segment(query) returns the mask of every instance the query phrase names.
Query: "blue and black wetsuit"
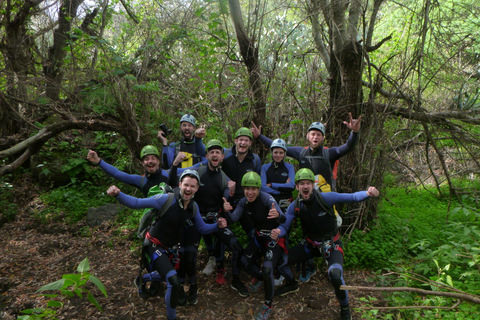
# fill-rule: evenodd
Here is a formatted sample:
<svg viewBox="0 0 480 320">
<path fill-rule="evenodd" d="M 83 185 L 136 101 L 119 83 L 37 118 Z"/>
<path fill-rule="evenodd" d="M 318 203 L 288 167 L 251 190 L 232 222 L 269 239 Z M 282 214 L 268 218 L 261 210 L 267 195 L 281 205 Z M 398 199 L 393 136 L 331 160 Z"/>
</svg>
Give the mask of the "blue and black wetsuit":
<svg viewBox="0 0 480 320">
<path fill-rule="evenodd" d="M 160 169 L 152 174 L 146 173 L 142 176 L 133 174 L 128 174 L 105 162 L 106 161 L 101 160 L 98 164 L 103 171 L 107 174 L 115 179 L 130 185 L 132 185 L 140 189 L 145 197 L 147 197 L 149 189 L 154 186 L 162 182 L 166 183 L 174 188 L 178 182 L 174 185 L 176 177 L 172 175 L 170 177 L 168 172 L 164 170 Z"/>
<path fill-rule="evenodd" d="M 198 210 L 198 206 L 194 201 L 190 201 L 187 207 L 180 206 L 180 191 L 178 187 L 174 191 L 174 200 L 170 207 L 163 216 L 158 218 L 147 233 L 144 244 L 145 248 L 151 259 L 150 272 L 156 270 L 162 278 L 166 280 L 167 286 L 165 297 L 168 319 L 175 319 L 176 315 L 176 308 L 178 297 L 181 287 L 180 280 L 172 263 L 169 258 L 170 254 L 177 245 L 182 242 L 182 238 L 185 233 L 184 230 L 193 226 L 202 234 L 207 234 L 219 231 L 217 224 L 205 224 Z M 166 202 L 169 196 L 166 194 L 158 195 L 144 199 L 140 199 L 132 197 L 120 192 L 120 194 L 116 197 L 119 202 L 133 209 L 148 208 L 153 208 L 160 210 Z M 192 215 L 196 206 L 196 214 Z"/>
<path fill-rule="evenodd" d="M 225 157 L 222 164 L 222 169 L 230 179 L 236 182 L 235 193 L 230 199 L 230 202 L 235 209 L 240 199 L 244 198 L 244 192 L 241 186 L 241 181 L 245 173 L 250 171 L 254 171 L 261 175 L 261 161 L 258 155 L 254 154 L 249 150 L 244 160 L 240 162 L 237 157 L 236 147 L 235 145 L 230 149 L 224 149 Z M 246 216 L 239 219 L 242 227 L 249 237 L 251 236 L 254 228 L 252 223 Z"/>
<path fill-rule="evenodd" d="M 323 158 L 323 146 L 319 146 L 318 150 L 312 150 L 309 146 L 305 152 L 305 147 L 287 147 L 287 156 L 290 156 L 298 160 L 300 164 L 299 168 L 308 168 L 312 170 L 315 175 L 321 174 L 330 185 L 332 185 L 332 173 L 330 172 L 330 168 L 334 168 L 335 161 L 352 151 L 358 139 L 358 133 L 352 132 L 345 144 L 341 146 L 328 148 L 329 154 L 329 159 L 327 160 Z M 268 147 L 272 145 L 272 140 L 262 135 L 261 134 L 258 138 L 262 143 Z M 326 161 L 330 161 L 329 165 Z"/>
<path fill-rule="evenodd" d="M 278 163 L 274 161 L 271 162 L 262 166 L 261 174 L 262 186 L 261 190 L 268 193 L 272 195 L 279 204 L 281 200 L 290 199 L 292 198 L 292 192 L 295 187 L 294 181 L 295 177 L 295 173 L 294 168 L 291 164 L 283 162 Z M 271 184 L 271 187 L 266 186 L 267 184 Z M 286 181 L 290 178 L 289 182 Z"/>
<path fill-rule="evenodd" d="M 325 208 L 321 205 L 313 193 L 311 197 L 308 201 L 300 201 L 299 211 L 295 213 L 295 201 L 290 205 L 286 215 L 287 219 L 279 228 L 281 232 L 280 236 L 287 234 L 293 221 L 296 217 L 300 218 L 304 239 L 293 247 L 288 249 L 288 265 L 294 264 L 324 255 L 324 258 L 328 265 L 328 275 L 334 287 L 336 296 L 342 306 L 348 306 L 348 292 L 340 289 L 340 285 L 345 284 L 343 277 L 343 245 L 340 239 L 336 218 L 333 213 L 327 213 Z M 339 193 L 333 192 L 321 193 L 317 190 L 314 190 L 318 197 L 322 197 L 328 207 L 332 208 L 336 204 L 366 201 L 368 198 L 366 191 L 351 193 Z"/>
<path fill-rule="evenodd" d="M 183 139 L 179 142 L 173 142 L 167 146 L 163 146 L 162 155 L 162 161 L 164 169 L 169 169 L 172 165 L 175 158 L 179 152 L 183 152 L 191 154 L 193 159 L 193 163 L 191 164 L 196 164 L 200 162 L 205 159 L 205 146 L 202 141 L 202 138 L 198 139 L 194 137 L 192 141 L 187 141 Z"/>
<path fill-rule="evenodd" d="M 286 256 L 287 248 L 286 237 L 281 237 L 277 242 L 269 238 L 270 231 L 278 227 L 281 223 L 285 221 L 285 216 L 272 196 L 264 192 L 260 191 L 259 195 L 255 201 L 248 203 L 245 197 L 240 200 L 237 207 L 231 214 L 227 214 L 227 221 L 235 222 L 243 215 L 248 216 L 253 223 L 255 229 L 255 235 L 249 242 L 241 259 L 243 265 L 246 271 L 258 279 L 264 281 L 265 299 L 265 304 L 271 306 L 274 294 L 274 278 L 273 271 L 275 268 L 284 276 L 287 281 L 293 281 L 293 275 L 291 271 L 287 266 L 287 260 Z M 275 219 L 268 219 L 268 213 L 272 207 L 272 203 L 280 215 Z M 256 263 L 263 254 L 264 260 L 261 272 Z"/>
</svg>

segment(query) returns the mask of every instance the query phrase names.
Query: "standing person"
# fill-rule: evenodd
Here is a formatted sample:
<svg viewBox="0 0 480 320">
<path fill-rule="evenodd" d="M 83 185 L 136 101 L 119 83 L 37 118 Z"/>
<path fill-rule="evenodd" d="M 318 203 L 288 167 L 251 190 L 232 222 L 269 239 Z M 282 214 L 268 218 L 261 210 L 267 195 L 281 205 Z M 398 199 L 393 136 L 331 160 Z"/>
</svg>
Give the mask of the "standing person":
<svg viewBox="0 0 480 320">
<path fill-rule="evenodd" d="M 226 149 L 222 168 L 229 178 L 236 182 L 235 194 L 230 198 L 230 202 L 234 208 L 244 196 L 243 189 L 240 182 L 245 174 L 252 171 L 261 174 L 261 161 L 258 155 L 254 154 L 250 149 L 253 139 L 252 132 L 247 127 L 241 127 L 236 132 L 234 141 L 234 145 L 230 150 Z M 252 223 L 246 215 L 239 220 L 243 229 L 249 237 L 253 236 L 253 232 L 254 228 Z"/>
<path fill-rule="evenodd" d="M 205 129 L 202 128 L 196 129 L 196 120 L 191 114 L 184 114 L 180 120 L 180 129 L 182 136 L 181 141 L 177 142 L 173 142 L 168 145 L 168 141 L 163 130 L 158 131 L 158 137 L 162 143 L 163 147 L 162 155 L 163 165 L 163 169 L 169 169 L 179 152 L 184 152 L 186 156 L 182 163 L 182 168 L 187 168 L 204 160 L 205 152 L 205 146 L 202 142 L 202 139 L 205 135 Z"/>
<path fill-rule="evenodd" d="M 261 177 L 255 172 L 247 172 L 243 177 L 241 183 L 244 193 L 244 197 L 239 202 L 235 210 L 226 216 L 227 221 L 235 222 L 243 215 L 248 215 L 253 223 L 255 235 L 250 240 L 245 250 L 241 260 L 245 270 L 255 277 L 259 281 L 248 288 L 253 292 L 258 291 L 263 284 L 265 293 L 265 300 L 260 311 L 256 316 L 256 320 L 263 320 L 268 319 L 273 309 L 274 281 L 273 270 L 276 268 L 288 281 L 296 283 L 290 270 L 286 265 L 287 261 L 286 252 L 287 252 L 286 237 L 281 237 L 274 240 L 270 237 L 271 230 L 278 227 L 280 223 L 285 222 L 285 216 L 272 196 L 264 192 L 260 192 L 261 182 Z M 230 212 L 233 208 L 225 198 L 224 207 L 225 212 Z M 261 271 L 257 265 L 257 261 L 263 256 L 264 259 Z M 298 284 L 296 288 L 290 288 L 291 292 L 298 291 Z"/>
<path fill-rule="evenodd" d="M 341 146 L 328 148 L 322 145 L 325 139 L 325 126 L 319 122 L 315 122 L 310 125 L 306 137 L 309 144 L 307 147 L 287 147 L 287 155 L 299 160 L 299 168 L 310 168 L 316 176 L 316 181 L 325 181 L 330 187 L 330 191 L 336 191 L 337 164 L 337 160 L 344 156 L 353 150 L 358 138 L 358 133 L 360 129 L 361 120 L 361 116 L 357 119 L 353 119 L 351 113 L 349 113 L 349 122 L 343 122 L 352 131 L 346 143 Z M 313 260 L 308 261 L 306 271 L 301 273 L 300 280 L 306 282 L 317 272 Z M 261 126 L 257 127 L 252 121 L 252 134 L 267 146 L 271 146 L 273 140 L 261 135 Z M 337 214 L 337 223 L 341 226 L 341 217 Z"/>
<path fill-rule="evenodd" d="M 142 165 L 145 170 L 144 175 L 140 175 L 128 174 L 119 170 L 115 167 L 102 160 L 95 151 L 90 150 L 87 156 L 87 160 L 98 165 L 106 173 L 117 180 L 134 186 L 141 190 L 141 191 L 146 198 L 151 187 L 156 186 L 163 182 L 169 185 L 176 185 L 177 177 L 175 176 L 170 176 L 166 171 L 161 169 L 160 154 L 157 148 L 151 145 L 147 145 L 140 151 L 140 157 Z"/>
<path fill-rule="evenodd" d="M 222 228 L 226 227 L 226 220 L 222 218 L 217 219 L 217 224 L 206 225 L 198 212 L 198 207 L 193 198 L 199 186 L 199 180 L 198 173 L 193 170 L 186 170 L 181 174 L 179 187 L 174 189 L 174 198 L 169 208 L 161 217 L 157 217 L 156 221 L 150 228 L 146 235 L 144 243 L 144 249 L 150 260 L 149 271 L 157 271 L 160 276 L 167 284 L 167 290 L 165 295 L 165 299 L 167 310 L 167 319 L 176 319 L 176 308 L 178 296 L 181 288 L 180 280 L 171 261 L 168 259 L 171 252 L 177 250 L 179 244 L 184 234 L 184 230 L 191 221 L 199 233 L 206 234 L 215 232 Z M 112 186 L 107 191 L 108 195 L 116 197 L 119 202 L 133 209 L 148 208 L 154 208 L 160 211 L 170 197 L 168 194 L 157 195 L 146 199 L 140 199 L 123 194 L 116 186 Z"/>
<path fill-rule="evenodd" d="M 206 144 L 207 152 L 206 156 L 208 161 L 207 165 L 197 164 L 190 169 L 196 169 L 199 174 L 201 183 L 199 189 L 196 194 L 196 201 L 199 207 L 201 215 L 207 224 L 216 222 L 218 218 L 222 216 L 223 202 L 223 198 L 228 198 L 234 194 L 235 186 L 235 182 L 229 179 L 220 167 L 224 158 L 224 149 L 220 141 L 213 139 Z M 210 256 L 209 263 L 213 264 L 211 274 L 216 268 L 217 272 L 217 283 L 223 285 L 227 284 L 225 277 L 224 255 L 225 245 L 229 247 L 232 252 L 232 282 L 231 287 L 238 292 L 240 296 L 246 297 L 250 294 L 247 289 L 240 279 L 240 259 L 243 249 L 240 243 L 234 234 L 230 229 L 226 228 L 213 234 L 216 239 L 215 247 L 213 246 L 211 233 L 203 236 Z M 188 255 L 185 265 L 182 261 L 179 272 L 180 278 L 184 277 L 185 271 L 189 276 L 189 281 L 192 283 L 193 276 L 196 275 L 196 258 L 198 250 L 198 246 L 191 246 L 192 243 L 198 244 L 200 240 L 200 236 L 195 229 L 189 229 L 186 236 L 189 240 L 185 248 L 185 255 Z M 191 304 L 195 301 L 197 296 L 196 285 L 192 288 L 191 284 L 187 300 Z M 175 160 L 171 173 L 182 172 L 184 169 L 179 169 L 174 165 L 180 161 Z M 178 158 L 182 158 L 181 152 Z M 195 255 L 194 259 L 189 255 Z"/>
<path fill-rule="evenodd" d="M 272 231 L 272 238 L 282 237 L 287 234 L 292 222 L 296 217 L 300 218 L 304 239 L 293 247 L 288 249 L 288 264 L 293 264 L 320 256 L 326 263 L 328 267 L 328 277 L 334 288 L 336 296 L 341 306 L 341 320 L 350 320 L 351 318 L 348 300 L 348 292 L 339 288 L 345 284 L 343 276 L 343 265 L 344 259 L 343 246 L 340 237 L 333 207 L 335 204 L 364 201 L 371 197 L 376 197 L 380 194 L 376 188 L 370 187 L 365 191 L 344 194 L 333 192 L 322 193 L 314 188 L 315 178 L 313 173 L 310 169 L 304 168 L 296 172 L 295 181 L 299 196 L 288 208 L 286 221 L 277 228 Z M 285 295 L 297 284 L 294 280 L 277 289 L 277 295 Z"/>
<path fill-rule="evenodd" d="M 293 165 L 284 162 L 287 150 L 287 146 L 285 141 L 281 139 L 276 139 L 271 144 L 270 148 L 272 155 L 272 162 L 267 164 L 263 164 L 261 172 L 262 186 L 261 191 L 271 194 L 275 199 L 282 210 L 287 208 L 290 203 L 290 199 L 292 198 L 292 192 L 295 187 L 294 181 L 295 173 Z M 287 205 L 283 205 L 285 202 Z"/>
</svg>

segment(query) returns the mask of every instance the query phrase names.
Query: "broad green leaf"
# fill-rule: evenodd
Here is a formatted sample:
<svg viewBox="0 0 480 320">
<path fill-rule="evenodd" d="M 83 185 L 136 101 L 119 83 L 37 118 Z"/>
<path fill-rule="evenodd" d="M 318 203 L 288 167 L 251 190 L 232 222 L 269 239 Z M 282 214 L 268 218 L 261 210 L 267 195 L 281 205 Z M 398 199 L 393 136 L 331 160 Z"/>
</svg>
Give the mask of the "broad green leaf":
<svg viewBox="0 0 480 320">
<path fill-rule="evenodd" d="M 42 291 L 49 290 L 60 290 L 62 289 L 65 282 L 65 279 L 61 279 L 43 286 L 35 292 L 37 292 L 37 293 Z"/>
<path fill-rule="evenodd" d="M 88 272 L 90 269 L 88 258 L 87 256 L 78 266 L 77 269 L 78 272 Z"/>
<path fill-rule="evenodd" d="M 107 296 L 106 288 L 103 284 L 98 278 L 92 275 L 89 275 L 89 280 L 93 282 L 105 296 L 106 298 Z"/>
</svg>

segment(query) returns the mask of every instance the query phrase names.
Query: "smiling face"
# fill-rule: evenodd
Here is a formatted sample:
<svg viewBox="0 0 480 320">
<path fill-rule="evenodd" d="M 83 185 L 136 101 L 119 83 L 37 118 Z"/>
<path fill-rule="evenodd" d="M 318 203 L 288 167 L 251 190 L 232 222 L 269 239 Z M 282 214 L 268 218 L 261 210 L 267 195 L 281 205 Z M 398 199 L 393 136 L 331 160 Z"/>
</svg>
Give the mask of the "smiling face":
<svg viewBox="0 0 480 320">
<path fill-rule="evenodd" d="M 194 136 L 195 128 L 191 123 L 185 121 L 180 123 L 180 130 L 185 140 L 192 140 Z"/>
<path fill-rule="evenodd" d="M 296 189 L 298 190 L 299 196 L 300 196 L 302 200 L 309 200 L 311 197 L 313 193 L 314 188 L 314 184 L 313 181 L 309 180 L 301 180 L 296 183 Z"/>
<path fill-rule="evenodd" d="M 199 184 L 197 179 L 191 176 L 186 175 L 183 179 L 179 184 L 180 190 L 180 194 L 186 206 L 188 202 L 192 200 L 195 194 L 199 187 Z"/>
<path fill-rule="evenodd" d="M 207 152 L 206 157 L 208 161 L 209 168 L 213 170 L 219 167 L 223 161 L 224 158 L 223 149 L 221 150 L 216 148 L 212 148 L 214 149 L 211 149 Z"/>
<path fill-rule="evenodd" d="M 142 165 L 147 173 L 151 174 L 156 172 L 160 167 L 160 161 L 158 156 L 154 155 L 147 155 L 143 157 L 142 161 Z"/>
<path fill-rule="evenodd" d="M 258 197 L 259 196 L 260 188 L 256 187 L 255 187 L 245 186 L 247 187 L 243 187 L 245 198 L 246 196 L 247 202 L 251 202 L 255 201 Z"/>
<path fill-rule="evenodd" d="M 282 162 L 284 160 L 286 152 L 285 151 L 283 148 L 273 148 L 272 153 L 272 157 L 275 162 L 278 163 Z"/>
<path fill-rule="evenodd" d="M 246 154 L 248 151 L 252 143 L 252 141 L 249 137 L 245 136 L 240 136 L 234 140 L 236 147 L 236 152 L 239 154 Z"/>
<path fill-rule="evenodd" d="M 309 142 L 309 146 L 313 149 L 318 149 L 323 142 L 324 141 L 324 137 L 321 131 L 317 130 L 311 130 L 307 133 L 306 137 Z"/>
</svg>

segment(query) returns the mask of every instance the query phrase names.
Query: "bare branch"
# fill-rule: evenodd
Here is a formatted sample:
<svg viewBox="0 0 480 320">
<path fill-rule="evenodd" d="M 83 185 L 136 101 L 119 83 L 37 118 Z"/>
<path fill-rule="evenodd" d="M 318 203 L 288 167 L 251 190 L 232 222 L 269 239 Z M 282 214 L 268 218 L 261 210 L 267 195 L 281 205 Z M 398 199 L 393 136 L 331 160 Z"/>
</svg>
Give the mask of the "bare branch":
<svg viewBox="0 0 480 320">
<path fill-rule="evenodd" d="M 351 290 L 368 291 L 391 292 L 412 292 L 417 293 L 423 295 L 429 295 L 449 297 L 478 304 L 480 304 L 480 297 L 478 296 L 466 293 L 460 293 L 448 292 L 434 291 L 408 287 L 376 287 L 354 286 L 347 286 L 343 285 L 339 287 L 342 290 Z"/>
</svg>

